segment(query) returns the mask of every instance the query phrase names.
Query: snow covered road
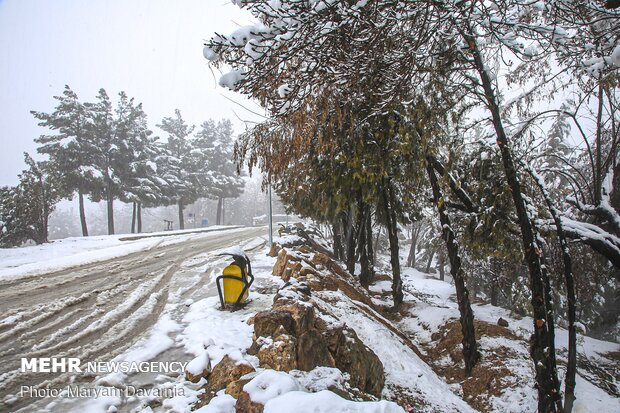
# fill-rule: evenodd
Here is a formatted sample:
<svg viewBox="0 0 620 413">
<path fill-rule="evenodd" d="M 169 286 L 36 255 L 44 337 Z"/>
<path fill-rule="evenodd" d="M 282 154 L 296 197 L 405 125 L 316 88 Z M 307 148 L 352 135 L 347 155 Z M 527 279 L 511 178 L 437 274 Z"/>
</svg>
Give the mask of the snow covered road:
<svg viewBox="0 0 620 413">
<path fill-rule="evenodd" d="M 211 233 L 185 235 L 185 239 L 175 243 L 164 243 L 114 259 L 93 263 L 49 273 L 2 280 L 0 287 L 0 410 L 7 408 L 13 411 L 28 406 L 30 399 L 16 397 L 22 385 L 42 387 L 63 385 L 69 382 L 71 374 L 21 372 L 21 358 L 48 357 L 77 357 L 84 363 L 92 361 L 106 361 L 125 351 L 156 323 L 171 294 L 178 294 L 178 289 L 171 286 L 177 273 L 190 273 L 195 286 L 210 280 L 213 268 L 209 269 L 209 262 L 216 259 L 212 252 L 243 243 L 266 233 L 264 228 L 242 228 Z M 88 380 L 93 377 L 79 377 L 77 379 Z"/>
</svg>

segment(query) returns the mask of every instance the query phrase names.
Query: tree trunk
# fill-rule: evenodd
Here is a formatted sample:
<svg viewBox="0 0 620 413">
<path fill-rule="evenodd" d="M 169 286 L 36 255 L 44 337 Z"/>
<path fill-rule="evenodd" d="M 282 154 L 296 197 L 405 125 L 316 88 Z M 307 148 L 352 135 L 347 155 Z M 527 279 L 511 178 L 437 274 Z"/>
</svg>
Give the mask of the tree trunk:
<svg viewBox="0 0 620 413">
<path fill-rule="evenodd" d="M 491 271 L 491 276 L 490 287 L 491 289 L 490 293 L 491 303 L 492 306 L 497 306 L 499 305 L 498 300 L 499 302 L 499 287 L 497 277 L 495 273 Z"/>
<path fill-rule="evenodd" d="M 407 266 L 411 268 L 414 268 L 416 264 L 416 252 L 417 244 L 418 232 L 414 230 L 414 227 L 413 227 L 416 223 L 412 224 L 411 240 L 411 244 L 408 255 L 407 262 Z"/>
<path fill-rule="evenodd" d="M 334 223 L 332 223 L 333 243 L 333 252 L 336 259 L 341 260 L 345 259 L 344 255 L 342 239 L 342 233 L 341 229 L 342 227 L 337 217 Z"/>
<path fill-rule="evenodd" d="M 352 275 L 354 275 L 355 267 L 355 234 L 353 222 L 353 210 L 354 209 L 350 208 L 348 213 L 343 215 L 343 225 L 346 230 L 346 263 L 347 271 Z"/>
<path fill-rule="evenodd" d="M 492 116 L 492 121 L 497 137 L 496 142 L 500 151 L 506 179 L 512 195 L 520 227 L 523 246 L 530 276 L 531 301 L 534 319 L 534 332 L 531 342 L 531 355 L 535 366 L 538 397 L 538 413 L 556 412 L 561 410 L 561 401 L 557 372 L 554 368 L 555 362 L 555 353 L 550 351 L 547 347 L 549 343 L 549 329 L 554 320 L 548 318 L 549 314 L 545 305 L 546 297 L 541 258 L 541 248 L 535 237 L 533 226 L 529 218 L 518 177 L 516 168 L 508 142 L 492 82 L 481 56 L 476 40 L 472 35 L 463 34 L 472 55 L 475 67 L 479 75 L 486 99 L 487 106 Z"/>
<path fill-rule="evenodd" d="M 439 250 L 438 261 L 438 266 L 439 278 L 441 281 L 445 281 L 445 255 L 442 249 Z"/>
<path fill-rule="evenodd" d="M 380 225 L 378 225 L 378 229 L 373 248 L 373 263 L 376 263 L 377 259 L 377 255 L 380 237 L 382 230 L 382 226 Z"/>
<path fill-rule="evenodd" d="M 390 248 L 390 261 L 392 269 L 392 292 L 394 307 L 398 307 L 403 301 L 402 283 L 400 271 L 399 250 L 396 216 L 393 206 L 394 202 L 392 191 L 389 182 L 384 179 L 381 190 L 382 203 L 385 215 L 386 225 Z"/>
<path fill-rule="evenodd" d="M 572 263 L 570 255 L 568 251 L 565 239 L 562 237 L 559 242 L 562 244 L 565 276 L 565 281 L 567 293 L 568 307 L 568 320 L 569 324 L 568 331 L 568 353 L 567 370 L 565 380 L 565 390 L 564 413 L 571 413 L 575 398 L 576 375 L 577 367 L 577 352 L 576 317 L 576 297 L 574 284 L 574 280 L 572 272 Z"/>
<path fill-rule="evenodd" d="M 49 228 L 48 230 L 49 222 L 49 216 L 51 213 L 50 209 L 50 205 L 48 201 L 48 190 L 46 192 L 42 177 L 39 180 L 41 186 L 42 202 L 42 210 L 43 214 L 42 219 L 42 243 L 49 243 Z"/>
<path fill-rule="evenodd" d="M 546 318 L 548 326 L 546 353 L 553 354 L 553 357 L 549 357 L 549 367 L 553 373 L 552 376 L 554 379 L 553 388 L 558 389 L 558 401 L 560 412 L 562 407 L 561 395 L 559 394 L 560 384 L 557 371 L 557 361 L 555 355 L 556 351 L 555 344 L 555 325 L 553 305 L 553 299 L 551 291 L 550 279 L 546 264 L 544 261 L 545 256 L 543 252 L 541 257 L 542 263 L 542 274 L 545 291 L 545 297 Z M 534 228 L 536 240 L 541 238 L 537 231 L 536 227 Z"/>
<path fill-rule="evenodd" d="M 427 263 L 425 271 L 427 273 L 429 273 L 431 268 L 432 262 L 436 251 L 434 249 L 430 251 L 430 254 Z"/>
<path fill-rule="evenodd" d="M 463 337 L 462 342 L 466 374 L 470 376 L 473 368 L 479 358 L 479 354 L 476 341 L 474 325 L 474 317 L 469 298 L 469 293 L 465 283 L 465 279 L 460 259 L 459 250 L 446 208 L 444 201 L 434 169 L 429 162 L 427 169 L 428 176 L 431 184 L 434 202 L 437 208 L 442 228 L 442 238 L 444 239 L 448 252 L 448 256 L 450 264 L 450 271 L 455 284 L 460 315 L 461 329 Z M 440 258 L 440 266 L 443 266 L 444 258 Z M 443 256 L 443 252 L 441 252 L 439 257 Z"/>
<path fill-rule="evenodd" d="M 108 234 L 111 235 L 115 234 L 113 209 L 114 197 L 112 191 L 112 182 L 110 178 L 108 178 L 106 199 L 107 207 Z"/>
<path fill-rule="evenodd" d="M 375 256 L 373 248 L 372 225 L 372 213 L 371 208 L 372 207 L 368 206 L 368 211 L 366 219 L 366 244 L 367 252 L 369 259 L 371 267 L 370 266 L 371 274 L 371 283 L 374 279 L 374 268 L 375 260 L 374 256 Z"/>
<path fill-rule="evenodd" d="M 530 173 L 543 194 L 545 201 L 554 221 L 562 255 L 564 270 L 565 285 L 566 289 L 568 306 L 568 353 L 567 368 L 565 380 L 565 396 L 563 409 L 564 413 L 571 413 L 575 398 L 575 394 L 577 363 L 576 311 L 576 295 L 572 270 L 572 261 L 569 250 L 561 219 L 560 214 L 555 207 L 542 181 L 538 179 L 537 175 L 530 169 Z M 548 274 L 546 278 L 547 290 L 550 294 L 549 279 Z M 547 301 L 551 300 L 549 295 Z"/>
<path fill-rule="evenodd" d="M 222 213 L 222 207 L 223 199 L 220 197 L 218 200 L 216 215 L 216 225 L 221 225 Z"/>
<path fill-rule="evenodd" d="M 137 205 L 137 232 L 140 233 L 142 232 L 142 223 L 141 210 L 142 212 L 141 206 L 141 202 L 138 202 Z"/>
<path fill-rule="evenodd" d="M 182 200 L 179 200 L 178 203 L 178 213 L 179 225 L 179 229 L 182 230 L 184 229 L 184 205 Z"/>
<path fill-rule="evenodd" d="M 602 160 L 602 132 L 603 128 L 602 121 L 602 117 L 604 109 L 603 102 L 603 98 L 604 90 L 602 85 L 599 81 L 598 94 L 598 102 L 596 126 L 596 136 L 595 159 L 595 164 L 594 168 L 595 172 L 594 179 L 594 206 L 600 206 L 602 199 L 602 183 L 605 173 Z"/>
<path fill-rule="evenodd" d="M 137 206 L 135 201 L 133 201 L 132 215 L 131 232 L 132 234 L 135 233 L 136 227 L 136 222 L 137 216 L 136 218 L 137 212 Z"/>
<path fill-rule="evenodd" d="M 368 235 L 366 223 L 370 207 L 361 203 L 361 195 L 360 197 L 359 211 L 357 229 L 358 227 L 358 240 L 357 244 L 359 253 L 361 270 L 360 275 L 360 284 L 367 289 L 372 279 L 372 271 L 370 263 L 370 259 L 368 254 L 367 243 Z"/>
<path fill-rule="evenodd" d="M 81 189 L 79 189 L 78 192 L 79 210 L 80 220 L 82 232 L 82 236 L 87 237 L 88 235 L 87 223 L 86 221 L 84 203 L 84 197 L 83 193 Z"/>
</svg>

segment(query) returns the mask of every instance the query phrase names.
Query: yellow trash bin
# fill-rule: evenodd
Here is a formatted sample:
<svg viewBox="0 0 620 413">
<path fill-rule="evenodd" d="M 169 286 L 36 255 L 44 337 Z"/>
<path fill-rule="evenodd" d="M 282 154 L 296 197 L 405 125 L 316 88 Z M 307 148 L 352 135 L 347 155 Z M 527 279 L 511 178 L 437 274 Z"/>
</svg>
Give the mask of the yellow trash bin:
<svg viewBox="0 0 620 413">
<path fill-rule="evenodd" d="M 246 284 L 247 286 L 247 278 L 239 265 L 233 263 L 224 268 L 222 275 L 227 277 L 223 278 L 223 295 L 225 304 L 234 304 L 238 302 L 239 296 L 243 293 L 243 295 L 239 301 L 239 304 L 243 303 L 247 299 L 249 290 L 247 287 L 244 292 L 243 291 Z"/>
<path fill-rule="evenodd" d="M 222 309 L 231 308 L 233 311 L 241 307 L 249 302 L 249 289 L 255 279 L 252 274 L 251 265 L 248 257 L 241 250 L 241 253 L 223 253 L 218 255 L 231 255 L 234 261 L 223 270 L 222 274 L 216 278 L 216 284 Z"/>
</svg>

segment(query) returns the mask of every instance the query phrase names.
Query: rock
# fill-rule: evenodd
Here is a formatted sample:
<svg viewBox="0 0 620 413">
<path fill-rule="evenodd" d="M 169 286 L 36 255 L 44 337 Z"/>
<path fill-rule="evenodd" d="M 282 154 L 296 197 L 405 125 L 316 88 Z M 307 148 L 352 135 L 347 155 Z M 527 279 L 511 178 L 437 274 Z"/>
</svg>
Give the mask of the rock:
<svg viewBox="0 0 620 413">
<path fill-rule="evenodd" d="M 276 243 L 272 243 L 270 250 L 267 255 L 271 257 L 276 257 L 282 247 L 278 244 Z"/>
<path fill-rule="evenodd" d="M 297 359 L 297 340 L 293 336 L 286 334 L 280 334 L 268 342 L 262 345 L 258 350 L 256 354 L 262 367 L 269 368 L 279 371 L 289 371 L 298 368 Z M 258 340 L 259 344 L 262 340 Z"/>
<path fill-rule="evenodd" d="M 337 288 L 329 288 L 332 289 L 339 289 L 349 297 L 355 300 L 360 301 L 372 307 L 373 305 L 372 301 L 364 291 L 358 290 L 354 287 L 353 277 L 334 260 L 325 254 L 317 252 L 314 256 L 312 260 L 313 265 L 317 266 L 321 266 L 327 269 L 333 275 L 328 275 L 324 278 L 329 278 L 330 282 L 334 284 Z"/>
<path fill-rule="evenodd" d="M 313 291 L 340 290 L 351 299 L 373 305 L 366 291 L 353 285 L 353 277 L 325 252 L 314 252 L 312 248 L 305 246 L 296 249 L 297 254 L 289 253 L 283 248 L 279 250 L 272 274 L 288 281 L 276 294 L 271 310 L 259 312 L 254 316 L 254 340 L 248 353 L 256 355 L 262 367 L 287 372 L 292 370 L 309 371 L 321 366 L 339 369 L 350 377 L 349 385 L 361 393 L 380 396 L 385 382 L 384 367 L 375 353 L 365 346 L 353 330 L 333 320 L 328 311 L 317 306 L 312 297 Z M 248 393 L 238 384 L 230 384 L 230 391 L 239 395 L 236 407 L 236 412 L 247 412 L 262 411 L 263 406 L 250 399 Z M 289 282 L 290 277 L 295 277 L 297 281 Z M 324 267 L 327 271 L 318 271 Z"/>
<path fill-rule="evenodd" d="M 325 339 L 317 329 L 309 329 L 308 331 L 304 332 L 298 337 L 297 344 L 297 365 L 298 370 L 309 371 L 319 366 L 335 367 L 335 361 L 330 353 Z"/>
<path fill-rule="evenodd" d="M 376 354 L 366 347 L 353 330 L 343 326 L 327 330 L 327 342 L 336 367 L 345 372 L 349 373 L 351 378 L 350 382 L 352 386 L 376 396 L 380 396 L 385 381 L 384 372 L 384 367 Z"/>
<path fill-rule="evenodd" d="M 278 253 L 276 263 L 275 263 L 272 271 L 272 275 L 279 277 L 281 277 L 286 267 L 288 256 L 286 251 L 283 247 Z"/>
<path fill-rule="evenodd" d="M 312 260 L 312 264 L 316 266 L 320 265 L 337 275 L 344 279 L 351 278 L 351 275 L 347 272 L 337 263 L 327 255 L 319 252 L 316 252 Z"/>
<path fill-rule="evenodd" d="M 215 395 L 219 391 L 226 388 L 231 383 L 238 380 L 246 374 L 254 372 L 255 370 L 248 362 L 238 362 L 226 355 L 213 369 L 205 386 L 205 393 L 201 396 L 201 400 L 197 407 L 208 404 L 208 403 Z"/>
<path fill-rule="evenodd" d="M 238 399 L 243 391 L 243 386 L 248 383 L 251 379 L 240 379 L 233 382 L 229 383 L 227 387 L 226 388 L 225 393 L 230 395 L 231 396 L 236 399 Z"/>
<path fill-rule="evenodd" d="M 498 325 L 504 327 L 508 327 L 509 325 L 508 321 L 500 317 L 497 322 Z"/>
<path fill-rule="evenodd" d="M 305 281 L 312 291 L 323 291 L 327 290 L 330 291 L 334 291 L 338 290 L 338 284 L 335 282 L 334 277 L 328 276 L 320 276 L 308 275 Z"/>
<path fill-rule="evenodd" d="M 203 378 L 207 378 L 209 375 L 210 371 L 206 368 L 202 373 L 198 374 L 193 374 L 188 371 L 185 371 L 185 379 L 193 383 L 197 383 Z"/>
<path fill-rule="evenodd" d="M 264 337 L 272 336 L 278 329 L 281 325 L 288 333 L 293 333 L 295 327 L 293 318 L 290 312 L 278 310 L 268 310 L 259 312 L 254 317 L 254 332 L 257 337 L 263 336 Z"/>
<path fill-rule="evenodd" d="M 185 370 L 185 377 L 189 382 L 195 383 L 199 382 L 203 378 L 207 378 L 211 372 L 211 362 L 208 354 L 205 350 L 203 353 L 189 362 Z"/>
<path fill-rule="evenodd" d="M 252 401 L 249 394 L 243 390 L 237 399 L 235 406 L 235 413 L 263 413 L 264 407 L 262 404 Z"/>
<path fill-rule="evenodd" d="M 281 277 L 283 281 L 287 282 L 293 277 L 297 277 L 302 269 L 302 264 L 298 261 L 294 261 L 294 257 L 288 256 L 286 265 Z"/>
<path fill-rule="evenodd" d="M 283 371 L 295 369 L 309 371 L 319 366 L 335 367 L 350 374 L 352 385 L 367 393 L 379 396 L 384 384 L 384 371 L 382 363 L 374 353 L 363 344 L 354 331 L 343 325 L 339 326 L 330 325 L 317 316 L 315 308 L 310 302 L 304 302 L 291 299 L 284 288 L 276 298 L 272 310 L 257 313 L 255 320 L 255 340 L 249 353 L 257 355 L 261 366 Z M 295 290 L 291 284 L 291 289 L 303 297 L 303 293 Z"/>
<path fill-rule="evenodd" d="M 304 244 L 298 247 L 297 250 L 298 251 L 305 254 L 313 254 L 314 252 L 310 247 Z"/>
<path fill-rule="evenodd" d="M 290 314 L 294 322 L 294 329 L 295 336 L 299 336 L 304 332 L 313 327 L 315 322 L 315 312 L 314 308 L 311 304 L 299 301 L 295 301 L 287 298 L 279 298 L 277 294 L 273 307 L 274 310 L 284 311 Z"/>
<path fill-rule="evenodd" d="M 299 274 L 303 276 L 318 276 L 318 275 L 317 271 L 313 268 L 309 266 L 304 266 L 299 270 Z"/>
<path fill-rule="evenodd" d="M 236 412 L 251 413 L 263 411 L 263 405 L 276 397 L 292 391 L 297 391 L 302 390 L 300 383 L 293 377 L 289 374 L 272 370 L 265 370 L 252 378 L 252 380 L 245 385 L 243 391 L 237 401 L 236 408 Z"/>
</svg>

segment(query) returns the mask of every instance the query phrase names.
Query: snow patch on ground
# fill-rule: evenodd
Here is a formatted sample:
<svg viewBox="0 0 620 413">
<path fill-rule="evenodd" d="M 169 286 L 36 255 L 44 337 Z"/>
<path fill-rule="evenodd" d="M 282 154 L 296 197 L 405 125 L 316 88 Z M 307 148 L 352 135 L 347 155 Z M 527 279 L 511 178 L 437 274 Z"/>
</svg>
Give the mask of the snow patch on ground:
<svg viewBox="0 0 620 413">
<path fill-rule="evenodd" d="M 419 358 L 417 354 L 389 329 L 359 309 L 366 305 L 351 300 L 345 295 L 337 291 L 323 291 L 314 295 L 313 300 L 323 299 L 320 308 L 328 308 L 341 321 L 354 330 L 362 341 L 377 355 L 384 365 L 386 378 L 386 396 L 392 396 L 389 389 L 391 385 L 406 389 L 411 395 L 424 401 L 428 410 L 423 411 L 462 412 L 476 412 L 453 392 L 451 387 L 439 378 L 426 363 Z M 366 306 L 367 311 L 374 311 Z"/>
<path fill-rule="evenodd" d="M 355 402 L 346 400 L 332 392 L 325 390 L 315 393 L 310 393 L 299 391 L 292 391 L 270 400 L 265 404 L 264 413 L 335 413 L 339 412 L 346 413 L 350 412 L 361 413 L 404 413 L 403 409 L 395 403 L 383 400 L 376 402 Z"/>
<path fill-rule="evenodd" d="M 505 360 L 505 365 L 518 380 L 512 387 L 508 382 L 504 393 L 499 397 L 491 396 L 490 401 L 493 412 L 523 413 L 537 410 L 537 397 L 534 385 L 534 371 L 527 344 L 533 329 L 533 319 L 529 317 L 515 318 L 508 310 L 486 304 L 472 304 L 475 319 L 495 325 L 500 317 L 508 321 L 509 325 L 508 330 L 521 340 L 514 340 L 504 337 L 480 337 L 479 344 L 483 357 L 503 347 L 515 354 Z M 428 274 L 409 268 L 403 268 L 403 280 L 405 293 L 405 302 L 413 302 L 408 314 L 397 324 L 402 331 L 412 336 L 420 343 L 431 343 L 431 335 L 449 321 L 458 321 L 459 317 L 458 307 L 454 300 L 455 288 L 450 282 L 441 281 Z M 583 413 L 609 411 L 620 412 L 620 399 L 613 397 L 578 374 L 576 391 L 577 401 L 573 411 Z M 578 334 L 578 353 L 595 362 L 602 360 L 602 355 L 612 352 L 620 351 L 620 345 L 584 336 Z M 568 331 L 556 326 L 556 349 L 559 361 L 565 361 L 567 351 Z M 565 369 L 560 365 L 560 380 L 564 377 Z M 447 362 L 453 362 L 448 357 Z"/>
</svg>

